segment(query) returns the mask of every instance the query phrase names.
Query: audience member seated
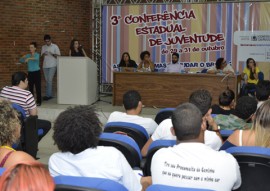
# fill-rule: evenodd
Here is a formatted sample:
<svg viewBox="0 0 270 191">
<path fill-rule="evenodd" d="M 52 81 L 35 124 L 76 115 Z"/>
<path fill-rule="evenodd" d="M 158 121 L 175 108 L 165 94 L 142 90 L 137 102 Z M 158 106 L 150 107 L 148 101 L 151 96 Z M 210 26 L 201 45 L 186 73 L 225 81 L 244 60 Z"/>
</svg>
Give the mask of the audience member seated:
<svg viewBox="0 0 270 191">
<path fill-rule="evenodd" d="M 148 51 L 143 51 L 142 53 L 141 51 L 140 57 L 141 61 L 138 67 L 138 71 L 147 72 L 153 72 L 154 70 L 154 64 L 151 60 L 150 56 L 150 52 Z"/>
<path fill-rule="evenodd" d="M 0 190 L 3 191 L 53 191 L 55 186 L 53 178 L 50 175 L 48 171 L 41 163 L 33 162 L 31 163 L 21 163 L 17 164 L 6 170 L 3 174 L 0 179 Z"/>
<path fill-rule="evenodd" d="M 23 72 L 17 72 L 12 75 L 12 85 L 11 87 L 7 86 L 3 88 L 0 94 L 0 97 L 8 99 L 13 103 L 15 103 L 21 106 L 25 111 L 25 113 L 27 117 L 30 115 L 35 116 L 38 114 L 37 111 L 37 107 L 33 96 L 31 92 L 27 90 L 28 84 L 27 74 Z M 51 124 L 48 120 L 37 119 L 37 125 L 38 129 L 42 129 L 44 133 L 39 135 L 39 140 L 41 140 L 48 132 L 51 128 Z"/>
<path fill-rule="evenodd" d="M 11 104 L 8 100 L 0 99 L 0 122 L 1 120 L 0 127 L 0 159 L 0 167 L 8 168 L 9 167 L 21 162 L 27 162 L 36 161 L 31 156 L 24 152 L 20 151 L 15 151 L 12 147 L 13 144 L 17 143 L 20 137 L 20 131 L 21 127 L 19 119 L 18 119 L 16 111 L 12 108 Z"/>
<path fill-rule="evenodd" d="M 132 61 L 128 52 L 124 52 L 122 55 L 122 57 L 118 67 L 127 67 L 136 68 L 138 67 L 135 61 L 133 59 Z"/>
<path fill-rule="evenodd" d="M 246 62 L 246 67 L 244 69 L 243 73 L 241 75 L 242 79 L 245 81 L 243 86 L 242 89 L 242 95 L 248 95 L 249 91 L 255 89 L 257 84 L 259 80 L 259 78 L 258 74 L 260 71 L 257 65 L 256 64 L 255 60 L 252 58 L 248 58 Z"/>
<path fill-rule="evenodd" d="M 244 97 L 239 98 L 236 104 L 235 110 L 229 115 L 218 115 L 214 118 L 216 122 L 220 127 L 220 129 L 234 130 L 239 129 L 250 129 L 252 124 L 250 122 L 254 113 L 256 112 L 257 106 L 257 101 L 252 97 L 246 96 L 242 96 Z"/>
<path fill-rule="evenodd" d="M 176 135 L 178 144 L 172 147 L 159 149 L 154 155 L 151 163 L 152 183 L 155 184 L 159 184 L 180 187 L 198 188 L 222 191 L 227 191 L 239 188 L 241 184 L 241 178 L 238 164 L 235 158 L 231 155 L 223 151 L 216 151 L 212 149 L 204 144 L 204 133 L 206 129 L 206 121 L 199 109 L 191 103 L 184 103 L 176 108 L 172 115 L 172 119 L 173 127 L 172 131 L 174 135 Z"/>
<path fill-rule="evenodd" d="M 220 94 L 219 99 L 219 105 L 216 104 L 211 107 L 212 109 L 212 114 L 219 114 L 226 115 L 230 115 L 234 108 L 235 103 L 234 98 L 235 100 L 235 95 L 233 91 L 229 89 L 226 90 Z"/>
<path fill-rule="evenodd" d="M 223 58 L 218 58 L 216 61 L 215 66 L 214 66 L 207 70 L 207 73 L 211 74 L 222 73 L 226 74 L 230 73 L 234 74 L 234 72 L 233 68 L 229 65 L 227 63 L 225 59 Z"/>
<path fill-rule="evenodd" d="M 125 122 L 134 123 L 140 125 L 145 128 L 149 135 L 152 135 L 158 125 L 157 124 L 154 120 L 150 118 L 146 118 L 139 116 L 142 110 L 142 103 L 140 93 L 134 90 L 130 90 L 123 95 L 123 104 L 126 111 L 125 113 L 116 111 L 111 113 L 109 117 L 108 122 Z"/>
<path fill-rule="evenodd" d="M 270 81 L 268 80 L 262 80 L 264 81 L 259 81 L 256 87 L 256 93 L 255 93 L 257 101 L 258 101 L 257 108 L 259 108 L 262 104 L 262 103 L 270 98 Z"/>
<path fill-rule="evenodd" d="M 197 90 L 190 95 L 189 102 L 192 103 L 199 108 L 203 115 L 203 118 L 205 118 L 214 131 L 205 130 L 204 142 L 205 144 L 215 150 L 219 150 L 219 149 L 222 144 L 222 140 L 218 131 L 218 129 L 217 125 L 211 116 L 211 110 L 210 108 L 212 100 L 211 94 L 206 90 Z M 162 121 L 157 128 L 151 137 L 142 149 L 141 154 L 142 152 L 142 156 L 146 156 L 149 147 L 152 142 L 158 140 L 176 140 L 175 134 L 174 136 L 171 131 L 173 124 L 172 126 L 172 121 L 171 119 L 167 119 L 163 121 Z"/>
<path fill-rule="evenodd" d="M 93 108 L 89 106 L 76 106 L 72 108 L 69 108 L 58 116 L 55 122 L 53 138 L 60 152 L 54 153 L 50 158 L 48 162 L 50 174 L 53 176 L 63 175 L 72 176 L 76 176 L 93 177 L 110 179 L 118 182 L 125 186 L 128 190 L 133 191 L 141 190 L 141 186 L 139 181 L 123 154 L 115 148 L 112 147 L 98 146 L 99 137 L 102 131 L 101 124 Z"/>
<path fill-rule="evenodd" d="M 231 135 L 229 137 L 226 142 L 225 142 L 221 148 L 221 150 L 225 150 L 230 147 L 237 146 L 253 146 L 270 147 L 270 141 L 269 143 L 270 137 L 270 100 L 267 100 L 259 107 L 255 114 L 252 125 L 252 128 L 248 130 L 237 130 Z"/>
</svg>

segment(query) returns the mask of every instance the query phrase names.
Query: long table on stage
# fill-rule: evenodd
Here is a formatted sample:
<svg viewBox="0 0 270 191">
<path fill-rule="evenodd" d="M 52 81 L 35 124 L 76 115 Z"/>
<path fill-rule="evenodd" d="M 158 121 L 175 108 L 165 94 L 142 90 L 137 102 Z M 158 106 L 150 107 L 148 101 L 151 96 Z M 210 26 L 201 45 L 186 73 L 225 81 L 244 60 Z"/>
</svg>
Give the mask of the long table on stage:
<svg viewBox="0 0 270 191">
<path fill-rule="evenodd" d="M 218 103 L 218 98 L 220 93 L 222 92 L 228 87 L 234 91 L 237 97 L 240 92 L 241 75 L 231 75 L 227 76 L 223 75 L 203 74 L 184 74 L 176 73 L 134 72 L 114 72 L 113 77 L 113 105 L 122 105 L 122 98 L 124 93 L 129 90 L 137 90 L 141 95 L 143 104 L 147 106 L 164 107 L 175 107 L 181 103 L 187 102 L 190 95 L 193 91 L 200 89 L 207 89 L 211 94 L 213 98 L 212 104 Z"/>
</svg>

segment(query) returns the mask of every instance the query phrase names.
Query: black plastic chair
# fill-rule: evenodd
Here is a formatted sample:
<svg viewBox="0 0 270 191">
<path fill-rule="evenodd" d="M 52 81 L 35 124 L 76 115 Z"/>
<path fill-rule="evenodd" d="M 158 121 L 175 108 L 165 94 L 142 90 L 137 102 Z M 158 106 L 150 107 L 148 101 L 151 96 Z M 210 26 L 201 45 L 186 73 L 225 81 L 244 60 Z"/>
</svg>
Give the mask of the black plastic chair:
<svg viewBox="0 0 270 191">
<path fill-rule="evenodd" d="M 204 189 L 192 188 L 176 187 L 164 185 L 156 184 L 154 185 L 152 185 L 147 188 L 146 191 L 212 191 L 214 190 Z"/>
<path fill-rule="evenodd" d="M 64 176 L 58 176 L 54 178 L 55 186 L 55 187 L 54 191 L 127 191 L 127 190 L 124 186 L 119 183 L 112 180 L 102 178 L 86 177 L 65 176 Z"/>
<path fill-rule="evenodd" d="M 141 126 L 133 123 L 121 122 L 110 122 L 105 125 L 104 130 L 105 133 L 123 133 L 132 138 L 138 145 L 141 150 L 149 138 L 149 136 L 147 132 L 144 127 Z"/>
<path fill-rule="evenodd" d="M 144 166 L 140 166 L 143 168 L 144 175 L 147 176 L 151 176 L 151 164 L 152 158 L 156 151 L 160 150 L 159 149 L 168 147 L 176 145 L 176 140 L 158 140 L 153 142 L 152 142 L 148 149 L 148 150 L 145 163 Z"/>
<path fill-rule="evenodd" d="M 244 146 L 242 147 L 232 147 L 226 150 L 226 152 L 231 153 L 236 159 L 240 167 L 241 176 L 242 178 L 242 182 L 241 187 L 236 191 L 264 191 L 269 190 L 270 186 L 269 176 L 270 174 L 270 149 L 268 148 L 256 147 L 248 147 Z"/>
<path fill-rule="evenodd" d="M 37 120 L 37 116 L 32 116 L 26 117 L 24 109 L 20 106 L 18 104 L 12 103 L 12 107 L 18 112 L 19 116 L 18 116 L 21 121 L 21 135 L 20 142 L 19 144 L 21 148 L 18 148 L 18 150 L 23 150 L 34 158 L 36 158 L 37 153 L 38 149 L 38 135 Z"/>
<path fill-rule="evenodd" d="M 164 120 L 170 118 L 172 116 L 172 112 L 176 109 L 174 108 L 166 108 L 162 109 L 156 114 L 155 121 L 158 125 L 159 124 Z"/>
<path fill-rule="evenodd" d="M 131 167 L 132 168 L 136 167 L 140 167 L 140 163 L 142 158 L 139 147 L 138 146 L 136 142 L 131 138 L 127 136 L 123 135 L 116 134 L 112 133 L 102 133 L 99 140 L 99 145 L 104 146 L 111 146 L 116 148 L 124 155 Z"/>
</svg>

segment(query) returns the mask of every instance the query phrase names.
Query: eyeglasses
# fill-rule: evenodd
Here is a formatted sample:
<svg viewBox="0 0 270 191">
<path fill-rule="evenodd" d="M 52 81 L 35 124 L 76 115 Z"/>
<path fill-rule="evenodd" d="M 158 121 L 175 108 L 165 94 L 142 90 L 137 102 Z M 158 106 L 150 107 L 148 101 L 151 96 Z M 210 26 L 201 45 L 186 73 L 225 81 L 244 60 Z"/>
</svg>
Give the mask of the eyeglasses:
<svg viewBox="0 0 270 191">
<path fill-rule="evenodd" d="M 45 40 L 46 43 L 49 43 L 51 41 L 49 40 Z"/>
</svg>

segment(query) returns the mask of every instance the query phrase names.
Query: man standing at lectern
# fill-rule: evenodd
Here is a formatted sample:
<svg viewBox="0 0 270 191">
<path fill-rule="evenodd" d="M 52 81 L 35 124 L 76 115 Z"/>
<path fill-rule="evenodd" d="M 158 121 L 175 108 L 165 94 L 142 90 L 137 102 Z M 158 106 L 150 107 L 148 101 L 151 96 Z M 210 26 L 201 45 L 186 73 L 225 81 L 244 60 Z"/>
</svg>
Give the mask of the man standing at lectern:
<svg viewBox="0 0 270 191">
<path fill-rule="evenodd" d="M 46 34 L 48 35 L 44 35 L 44 41 L 46 44 L 42 46 L 41 55 L 43 58 L 44 56 L 43 67 L 44 75 L 46 83 L 46 92 L 44 98 L 43 96 L 43 100 L 47 101 L 53 97 L 52 94 L 52 86 L 53 78 L 55 74 L 57 65 L 57 56 L 61 56 L 60 51 L 57 45 L 52 43 L 50 35 Z"/>
</svg>

